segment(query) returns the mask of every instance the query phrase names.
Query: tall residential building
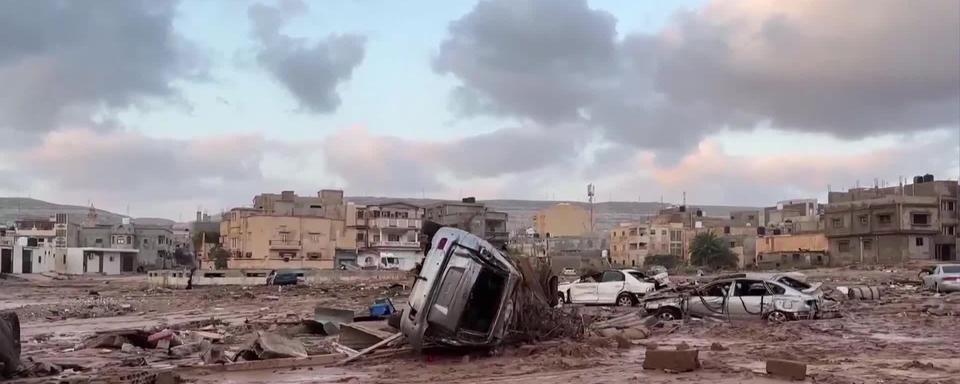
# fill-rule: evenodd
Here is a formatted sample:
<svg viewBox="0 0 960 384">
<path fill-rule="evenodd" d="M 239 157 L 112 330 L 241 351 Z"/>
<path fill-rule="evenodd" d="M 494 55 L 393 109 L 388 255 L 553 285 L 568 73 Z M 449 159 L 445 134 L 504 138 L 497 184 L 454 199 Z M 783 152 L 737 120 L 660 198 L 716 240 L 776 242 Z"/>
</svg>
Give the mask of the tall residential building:
<svg viewBox="0 0 960 384">
<path fill-rule="evenodd" d="M 254 208 L 234 208 L 223 216 L 220 225 L 221 244 L 230 254 L 228 268 L 265 269 L 333 268 L 338 242 L 343 242 L 346 234 L 346 206 L 343 199 L 343 192 L 336 190 L 323 190 L 315 197 L 300 197 L 289 191 L 278 194 L 262 194 L 254 197 Z M 212 265 L 214 260 L 206 260 L 207 265 Z"/>
<path fill-rule="evenodd" d="M 897 263 L 913 260 L 957 260 L 958 186 L 956 181 L 946 180 L 937 181 L 928 175 L 915 178 L 913 184 L 884 188 L 861 188 L 851 189 L 846 192 L 830 192 L 824 215 L 825 232 L 828 239 L 832 264 L 865 263 Z"/>
<path fill-rule="evenodd" d="M 507 228 L 507 213 L 489 210 L 483 203 L 477 203 L 475 198 L 465 198 L 460 202 L 443 202 L 426 207 L 424 213 L 424 219 L 432 221 L 444 226 L 448 226 L 461 229 L 483 238 L 498 248 L 504 247 L 508 240 L 509 234 Z"/>
<path fill-rule="evenodd" d="M 763 209 L 763 220 L 761 224 L 765 229 L 765 233 L 775 235 L 779 235 L 795 233 L 802 233 L 821 232 L 823 228 L 821 217 L 824 206 L 815 199 L 800 199 L 784 200 L 777 202 L 777 205 Z"/>
<path fill-rule="evenodd" d="M 363 207 L 358 207 L 355 212 L 356 226 L 354 238 L 358 255 L 357 264 L 361 267 L 368 267 L 410 269 L 419 261 L 422 255 L 422 250 L 420 242 L 420 232 L 423 216 L 423 210 L 419 207 L 411 204 L 400 202 L 369 205 Z"/>
<path fill-rule="evenodd" d="M 649 225 L 645 224 L 630 223 L 628 224 L 621 224 L 621 226 L 610 231 L 610 262 L 622 266 L 639 267 L 643 266 L 647 256 L 657 254 L 653 249 L 652 238 L 656 235 Z"/>
<path fill-rule="evenodd" d="M 533 218 L 533 222 L 536 233 L 543 237 L 551 237 L 582 236 L 591 232 L 590 214 L 587 210 L 577 205 L 569 203 L 560 203 L 538 211 Z"/>
</svg>

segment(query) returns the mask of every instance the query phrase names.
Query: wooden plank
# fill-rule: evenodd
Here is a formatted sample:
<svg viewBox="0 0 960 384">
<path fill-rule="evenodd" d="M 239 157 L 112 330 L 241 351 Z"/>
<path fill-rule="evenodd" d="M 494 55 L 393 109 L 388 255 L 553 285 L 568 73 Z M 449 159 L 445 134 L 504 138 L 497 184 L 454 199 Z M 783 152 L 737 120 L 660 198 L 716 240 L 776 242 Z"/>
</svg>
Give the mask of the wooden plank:
<svg viewBox="0 0 960 384">
<path fill-rule="evenodd" d="M 399 332 L 369 347 L 362 350 L 356 355 L 348 357 L 338 362 L 337 365 L 343 365 L 349 362 L 357 359 L 362 356 L 367 354 L 391 342 L 400 338 L 403 334 Z"/>
<path fill-rule="evenodd" d="M 316 355 L 305 358 L 285 358 L 265 360 L 247 361 L 224 364 L 200 365 L 180 366 L 183 368 L 214 371 L 228 371 L 226 372 L 238 371 L 261 370 L 324 365 L 330 364 L 342 359 L 348 355 L 339 353 L 334 354 Z"/>
</svg>

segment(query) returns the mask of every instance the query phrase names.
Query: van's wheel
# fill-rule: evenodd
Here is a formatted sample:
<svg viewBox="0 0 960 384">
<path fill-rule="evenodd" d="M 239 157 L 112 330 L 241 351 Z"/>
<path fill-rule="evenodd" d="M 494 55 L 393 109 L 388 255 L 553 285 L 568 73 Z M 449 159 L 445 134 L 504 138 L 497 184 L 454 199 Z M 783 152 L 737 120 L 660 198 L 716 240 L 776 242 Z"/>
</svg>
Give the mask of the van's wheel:
<svg viewBox="0 0 960 384">
<path fill-rule="evenodd" d="M 785 313 L 781 311 L 774 311 L 767 315 L 767 321 L 770 323 L 774 323 L 776 324 L 783 323 L 789 320 L 789 316 Z"/>
<path fill-rule="evenodd" d="M 638 304 L 635 298 L 632 294 L 626 293 L 621 293 L 617 298 L 616 302 L 617 306 L 632 306 Z"/>
<path fill-rule="evenodd" d="M 682 314 L 680 310 L 676 308 L 668 307 L 660 307 L 655 314 L 658 320 L 665 321 L 670 321 L 682 319 Z"/>
</svg>

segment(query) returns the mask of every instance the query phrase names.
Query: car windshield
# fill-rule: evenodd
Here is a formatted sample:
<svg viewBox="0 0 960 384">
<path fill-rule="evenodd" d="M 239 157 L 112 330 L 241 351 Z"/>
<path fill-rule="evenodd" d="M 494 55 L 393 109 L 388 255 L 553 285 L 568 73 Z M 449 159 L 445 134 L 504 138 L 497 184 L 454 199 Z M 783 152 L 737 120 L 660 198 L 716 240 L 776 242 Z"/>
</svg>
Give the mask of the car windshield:
<svg viewBox="0 0 960 384">
<path fill-rule="evenodd" d="M 943 273 L 947 274 L 960 273 L 960 265 L 950 265 L 948 266 L 942 266 L 942 269 Z"/>
<path fill-rule="evenodd" d="M 630 275 L 639 280 L 643 280 L 645 279 L 645 275 L 643 273 L 636 271 L 632 271 L 628 273 L 630 274 Z"/>
</svg>

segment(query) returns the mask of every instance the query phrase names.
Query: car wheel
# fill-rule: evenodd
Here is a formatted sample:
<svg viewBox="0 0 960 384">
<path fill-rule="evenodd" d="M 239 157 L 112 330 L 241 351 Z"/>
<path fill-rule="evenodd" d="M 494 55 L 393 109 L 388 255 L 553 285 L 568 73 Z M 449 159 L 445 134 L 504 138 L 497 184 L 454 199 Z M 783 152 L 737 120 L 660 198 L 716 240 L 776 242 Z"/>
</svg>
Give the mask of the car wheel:
<svg viewBox="0 0 960 384">
<path fill-rule="evenodd" d="M 662 307 L 657 310 L 655 315 L 659 320 L 664 321 L 670 321 L 682 319 L 682 314 L 680 310 L 676 308 L 668 307 Z"/>
<path fill-rule="evenodd" d="M 565 295 L 561 292 L 558 292 L 558 299 L 560 303 L 566 303 L 564 296 Z"/>
<path fill-rule="evenodd" d="M 617 298 L 616 302 L 617 306 L 632 306 L 636 304 L 636 301 L 632 294 L 626 293 L 621 293 Z"/>
<path fill-rule="evenodd" d="M 781 311 L 774 311 L 767 315 L 767 321 L 771 323 L 781 323 L 785 322 L 789 320 L 789 316 L 785 313 Z"/>
</svg>

